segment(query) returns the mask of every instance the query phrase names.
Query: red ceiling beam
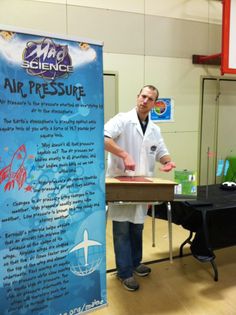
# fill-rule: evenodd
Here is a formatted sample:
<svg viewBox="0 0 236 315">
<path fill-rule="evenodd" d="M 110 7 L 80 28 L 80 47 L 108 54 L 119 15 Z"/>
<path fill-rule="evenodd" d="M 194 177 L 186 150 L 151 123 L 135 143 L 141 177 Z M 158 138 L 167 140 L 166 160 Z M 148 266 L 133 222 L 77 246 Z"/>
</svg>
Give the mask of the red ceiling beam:
<svg viewBox="0 0 236 315">
<path fill-rule="evenodd" d="M 221 53 L 217 53 L 219 54 L 207 55 L 192 55 L 192 63 L 195 64 L 215 65 L 221 65 Z"/>
</svg>

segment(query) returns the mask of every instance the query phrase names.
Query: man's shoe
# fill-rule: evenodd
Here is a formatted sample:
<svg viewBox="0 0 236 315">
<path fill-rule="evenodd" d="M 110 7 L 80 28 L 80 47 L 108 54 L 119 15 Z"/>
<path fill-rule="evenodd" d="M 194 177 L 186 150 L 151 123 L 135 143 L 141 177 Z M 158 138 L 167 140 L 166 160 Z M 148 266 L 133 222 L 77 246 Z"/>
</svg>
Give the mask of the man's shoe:
<svg viewBox="0 0 236 315">
<path fill-rule="evenodd" d="M 130 291 L 135 291 L 139 289 L 139 285 L 135 279 L 134 277 L 128 277 L 130 278 L 123 279 L 119 278 L 119 279 L 122 283 L 125 289 L 129 290 Z"/>
<path fill-rule="evenodd" d="M 151 268 L 150 268 L 143 264 L 140 264 L 139 266 L 134 269 L 134 273 L 139 276 L 143 277 L 149 275 L 151 271 Z"/>
</svg>

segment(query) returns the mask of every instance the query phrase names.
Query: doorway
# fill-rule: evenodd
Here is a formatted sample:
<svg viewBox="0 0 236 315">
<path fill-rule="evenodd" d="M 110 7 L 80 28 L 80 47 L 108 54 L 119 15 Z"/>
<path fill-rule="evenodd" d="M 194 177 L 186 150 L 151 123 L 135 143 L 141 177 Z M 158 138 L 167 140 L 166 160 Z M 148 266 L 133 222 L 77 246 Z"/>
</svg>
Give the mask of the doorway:
<svg viewBox="0 0 236 315">
<path fill-rule="evenodd" d="M 118 74 L 115 72 L 104 72 L 103 76 L 104 82 L 104 123 L 105 123 L 118 112 Z"/>
<path fill-rule="evenodd" d="M 118 110 L 118 74 L 115 72 L 105 72 L 103 73 L 104 87 L 104 123 L 105 123 L 111 118 L 117 114 Z M 105 150 L 105 171 L 107 167 L 107 153 Z"/>
<path fill-rule="evenodd" d="M 201 82 L 202 86 L 201 122 L 200 146 L 199 177 L 199 185 L 216 184 L 222 182 L 222 176 L 217 174 L 218 165 L 220 160 L 225 160 L 229 156 L 236 155 L 236 139 L 235 135 L 236 131 L 236 79 L 220 77 L 203 77 Z"/>
</svg>

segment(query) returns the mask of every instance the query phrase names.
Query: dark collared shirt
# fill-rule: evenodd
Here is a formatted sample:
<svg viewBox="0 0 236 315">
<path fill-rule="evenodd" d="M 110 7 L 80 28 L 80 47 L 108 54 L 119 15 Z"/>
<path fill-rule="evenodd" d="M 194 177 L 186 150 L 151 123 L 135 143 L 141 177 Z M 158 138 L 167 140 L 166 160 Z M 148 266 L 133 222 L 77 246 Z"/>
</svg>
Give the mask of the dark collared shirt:
<svg viewBox="0 0 236 315">
<path fill-rule="evenodd" d="M 142 121 L 138 115 L 138 117 L 139 121 L 144 135 L 149 121 L 149 116 L 146 116 L 148 117 L 144 120 L 146 121 Z"/>
</svg>

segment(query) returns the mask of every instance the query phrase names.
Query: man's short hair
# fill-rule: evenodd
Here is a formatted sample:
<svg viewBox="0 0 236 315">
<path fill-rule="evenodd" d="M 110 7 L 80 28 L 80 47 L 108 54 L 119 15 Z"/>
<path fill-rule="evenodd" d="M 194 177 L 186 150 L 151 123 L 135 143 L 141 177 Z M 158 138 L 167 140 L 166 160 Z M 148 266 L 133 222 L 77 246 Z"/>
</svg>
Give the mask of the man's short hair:
<svg viewBox="0 0 236 315">
<path fill-rule="evenodd" d="M 156 97 L 156 102 L 159 96 L 159 92 L 157 88 L 153 85 L 146 85 L 144 86 L 143 86 L 139 93 L 139 95 L 140 95 L 143 89 L 147 87 L 148 88 L 154 91 L 156 91 L 157 96 Z"/>
</svg>

